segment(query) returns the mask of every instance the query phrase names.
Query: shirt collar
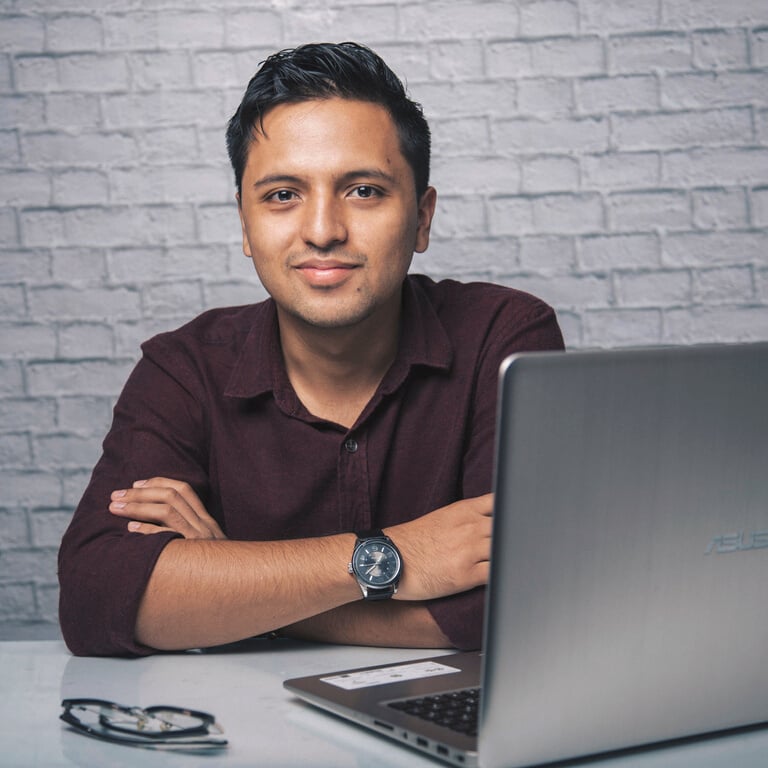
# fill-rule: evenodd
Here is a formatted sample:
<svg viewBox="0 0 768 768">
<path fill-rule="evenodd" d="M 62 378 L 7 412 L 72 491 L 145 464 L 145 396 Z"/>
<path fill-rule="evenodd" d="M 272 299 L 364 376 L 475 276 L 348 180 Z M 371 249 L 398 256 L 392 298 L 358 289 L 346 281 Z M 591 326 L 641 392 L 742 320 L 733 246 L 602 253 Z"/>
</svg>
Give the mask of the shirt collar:
<svg viewBox="0 0 768 768">
<path fill-rule="evenodd" d="M 403 289 L 402 319 L 398 355 L 382 382 L 380 393 L 387 394 L 396 390 L 405 381 L 412 367 L 421 366 L 442 370 L 450 369 L 453 357 L 453 350 L 446 331 L 435 309 L 421 285 L 411 278 L 406 278 Z M 253 324 L 248 334 L 225 390 L 225 395 L 240 398 L 257 397 L 273 391 L 277 397 L 285 396 L 292 388 L 287 376 L 280 346 L 276 306 L 271 298 L 257 306 Z"/>
</svg>

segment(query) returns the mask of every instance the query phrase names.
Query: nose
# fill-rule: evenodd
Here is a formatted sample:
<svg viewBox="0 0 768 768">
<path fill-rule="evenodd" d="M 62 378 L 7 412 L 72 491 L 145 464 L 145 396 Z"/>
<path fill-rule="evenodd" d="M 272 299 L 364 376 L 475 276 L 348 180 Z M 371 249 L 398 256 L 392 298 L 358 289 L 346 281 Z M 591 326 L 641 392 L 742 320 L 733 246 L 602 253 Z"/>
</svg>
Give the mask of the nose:
<svg viewBox="0 0 768 768">
<path fill-rule="evenodd" d="M 343 203 L 333 195 L 319 195 L 313 197 L 305 202 L 302 224 L 302 238 L 307 245 L 318 250 L 328 250 L 346 241 L 347 237 L 347 228 L 344 216 Z"/>
</svg>

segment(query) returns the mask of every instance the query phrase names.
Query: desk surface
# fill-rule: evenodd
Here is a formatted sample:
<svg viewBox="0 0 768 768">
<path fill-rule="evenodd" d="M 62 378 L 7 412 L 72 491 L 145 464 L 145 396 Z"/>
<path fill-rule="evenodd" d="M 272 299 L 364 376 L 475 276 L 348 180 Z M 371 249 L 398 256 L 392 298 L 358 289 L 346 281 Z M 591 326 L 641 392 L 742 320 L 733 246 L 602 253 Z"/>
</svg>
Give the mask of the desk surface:
<svg viewBox="0 0 768 768">
<path fill-rule="evenodd" d="M 55 768 L 59 766 L 127 767 L 181 766 L 188 768 L 223 766 L 282 766 L 403 768 L 440 765 L 436 761 L 301 703 L 282 688 L 282 680 L 291 677 L 377 663 L 387 663 L 430 655 L 424 651 L 311 645 L 284 641 L 259 640 L 227 652 L 175 654 L 133 660 L 72 657 L 60 641 L 0 642 L 0 766 Z M 63 697 L 100 697 L 126 704 L 175 704 L 213 712 L 224 728 L 231 746 L 214 757 L 153 751 L 99 742 L 72 732 L 57 719 Z M 664 749 L 639 752 L 593 763 L 600 768 L 760 768 L 768 764 L 768 728 L 756 731 L 693 742 Z"/>
</svg>

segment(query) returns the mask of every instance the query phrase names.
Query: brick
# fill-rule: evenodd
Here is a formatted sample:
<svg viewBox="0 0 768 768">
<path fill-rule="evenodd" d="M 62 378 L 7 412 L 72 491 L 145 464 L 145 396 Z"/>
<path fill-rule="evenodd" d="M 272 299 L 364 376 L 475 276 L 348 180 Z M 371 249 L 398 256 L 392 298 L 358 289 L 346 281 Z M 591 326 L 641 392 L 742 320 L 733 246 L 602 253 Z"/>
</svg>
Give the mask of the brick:
<svg viewBox="0 0 768 768">
<path fill-rule="evenodd" d="M 5 357 L 27 358 L 34 357 L 50 357 L 54 355 L 56 350 L 56 336 L 55 329 L 51 326 L 38 323 L 0 322 L 0 356 Z"/>
<path fill-rule="evenodd" d="M 25 94 L 23 95 L 0 95 L 0 129 L 25 129 L 38 127 L 44 120 L 44 102 L 42 96 L 37 94 Z"/>
<path fill-rule="evenodd" d="M 666 311 L 664 319 L 664 332 L 662 338 L 663 343 L 680 344 L 687 344 L 708 342 L 723 343 L 763 341 L 768 337 L 768 313 L 765 306 L 737 307 L 722 306 L 684 308 Z"/>
<path fill-rule="evenodd" d="M 470 238 L 486 234 L 485 208 L 482 200 L 475 196 L 455 197 L 446 195 L 438 198 L 436 215 L 432 225 L 432 234 L 436 239 L 453 237 Z"/>
<path fill-rule="evenodd" d="M 132 54 L 128 57 L 128 64 L 133 88 L 137 90 L 176 89 L 183 89 L 192 86 L 191 64 L 187 51 L 153 51 L 151 52 L 139 52 Z"/>
<path fill-rule="evenodd" d="M 466 80 L 484 77 L 484 48 L 480 41 L 447 41 L 433 43 L 430 47 L 429 55 L 431 76 L 437 80 Z"/>
<path fill-rule="evenodd" d="M 567 77 L 596 75 L 605 73 L 603 45 L 599 37 L 581 38 L 553 38 L 541 40 L 511 41 L 496 42 L 488 45 L 487 52 L 487 62 L 488 74 L 494 77 L 525 77 L 529 76 L 546 77 Z"/>
<path fill-rule="evenodd" d="M 0 469 L 0 485 L 3 489 L 5 500 L 12 499 L 17 505 L 29 507 L 52 506 L 58 506 L 61 493 L 61 484 L 59 478 L 53 473 L 36 470 L 32 471 L 5 469 Z"/>
<path fill-rule="evenodd" d="M 47 49 L 54 52 L 92 51 L 101 49 L 103 36 L 101 20 L 95 16 L 81 15 L 67 15 L 46 19 L 46 33 Z"/>
<path fill-rule="evenodd" d="M 608 71 L 612 74 L 627 74 L 663 71 L 688 70 L 691 66 L 692 51 L 690 39 L 683 34 L 658 33 L 660 34 L 622 35 L 610 38 L 607 43 Z"/>
<path fill-rule="evenodd" d="M 14 15 L 4 12 L 0 26 L 0 51 L 14 53 L 21 53 L 39 51 L 43 49 L 45 38 L 45 27 L 42 19 L 31 15 Z"/>
<path fill-rule="evenodd" d="M 163 166 L 161 167 L 145 167 L 125 170 L 117 169 L 110 174 L 111 200 L 116 203 L 131 203 L 138 202 L 142 204 L 157 203 L 192 202 L 207 203 L 226 202 L 231 200 L 231 187 L 228 167 Z"/>
<path fill-rule="evenodd" d="M 125 57 L 118 55 L 92 54 L 73 54 L 59 59 L 59 75 L 61 87 L 66 90 L 86 91 L 97 92 L 123 90 L 127 88 L 129 83 L 129 74 Z"/>
<path fill-rule="evenodd" d="M 531 2 L 526 2 L 520 5 L 520 35 L 524 37 L 540 37 L 556 35 L 576 35 L 580 30 L 579 8 L 577 3 L 572 0 L 535 0 Z"/>
<path fill-rule="evenodd" d="M 562 156 L 541 156 L 523 160 L 522 165 L 522 190 L 526 192 L 535 193 L 558 191 L 575 191 L 579 185 L 579 167 L 577 158 Z"/>
<path fill-rule="evenodd" d="M 574 238 L 554 236 L 528 236 L 520 239 L 520 246 L 519 263 L 522 269 L 526 270 L 551 273 L 566 273 L 573 270 L 576 265 L 576 251 Z M 497 264 L 490 262 L 495 270 L 504 270 L 505 264 L 497 255 Z"/>
<path fill-rule="evenodd" d="M 763 67 L 768 66 L 768 28 L 763 28 L 753 31 L 751 41 L 751 63 L 755 66 Z"/>
<path fill-rule="evenodd" d="M 764 304 L 768 304 L 768 268 L 756 270 L 755 276 L 756 292 L 758 296 Z"/>
<path fill-rule="evenodd" d="M 516 270 L 519 266 L 519 242 L 517 238 L 507 237 L 503 238 L 471 238 L 463 239 L 455 238 L 434 242 L 424 254 L 415 254 L 413 271 L 448 277 L 473 275 L 479 272 L 485 273 L 485 279 L 490 279 L 500 271 L 508 272 Z"/>
<path fill-rule="evenodd" d="M 747 105 L 753 103 L 765 106 L 768 102 L 768 72 L 709 72 L 690 74 L 671 75 L 663 79 L 661 85 L 661 99 L 664 106 L 675 109 L 686 108 L 705 108 Z"/>
<path fill-rule="evenodd" d="M 112 407 L 110 398 L 104 397 L 91 397 L 70 396 L 59 398 L 57 422 L 59 428 L 63 431 L 76 431 L 82 434 L 87 434 L 101 438 L 106 434 L 112 417 Z"/>
<path fill-rule="evenodd" d="M 488 202 L 489 224 L 489 231 L 492 236 L 500 236 L 530 234 L 535 234 L 534 213 L 533 201 L 528 197 L 511 196 L 507 197 L 493 198 Z"/>
<path fill-rule="evenodd" d="M 731 0 L 727 3 L 722 3 L 717 0 L 662 0 L 662 23 L 673 27 L 690 28 L 747 26 L 757 23 L 764 23 L 766 19 L 765 9 L 761 2 L 753 0 Z"/>
<path fill-rule="evenodd" d="M 54 427 L 56 418 L 56 405 L 53 399 L 9 397 L 0 399 L 0 430 L 49 430 Z"/>
<path fill-rule="evenodd" d="M 185 49 L 208 48 L 216 48 L 221 47 L 224 41 L 224 30 L 223 15 L 210 12 L 199 12 L 187 10 L 180 12 L 165 12 L 158 15 L 156 20 L 158 48 L 165 49 L 177 47 Z"/>
<path fill-rule="evenodd" d="M 620 310 L 590 310 L 584 315 L 582 344 L 586 347 L 612 348 L 653 345 L 658 344 L 662 337 L 662 315 L 659 309 L 638 309 L 634 310 L 622 309 Z"/>
<path fill-rule="evenodd" d="M 693 46 L 693 63 L 696 68 L 721 70 L 745 68 L 749 66 L 749 50 L 746 31 L 742 29 L 719 29 L 694 32 L 692 36 Z"/>
<path fill-rule="evenodd" d="M 626 110 L 637 111 L 658 109 L 659 97 L 656 77 L 645 75 L 636 76 L 588 78 L 577 81 L 576 98 L 580 113 L 597 114 Z"/>
<path fill-rule="evenodd" d="M 729 185 L 748 185 L 764 183 L 768 166 L 768 148 L 697 148 L 681 151 L 670 152 L 662 155 L 662 183 L 680 186 Z"/>
<path fill-rule="evenodd" d="M 31 466 L 32 461 L 31 449 L 29 435 L 22 433 L 6 433 L 0 435 L 0 465 L 6 469 L 18 469 Z"/>
<path fill-rule="evenodd" d="M 516 192 L 520 185 L 520 167 L 516 160 L 505 158 L 487 157 L 489 158 L 447 158 L 433 163 L 432 180 L 438 189 L 448 195 L 459 194 L 498 194 L 506 192 Z"/>
<path fill-rule="evenodd" d="M 692 296 L 691 274 L 686 270 L 674 271 L 666 270 L 653 272 L 636 272 L 620 273 L 616 280 L 616 293 L 618 304 L 622 306 L 654 308 L 658 307 L 690 305 Z"/>
<path fill-rule="evenodd" d="M 517 103 L 518 111 L 521 116 L 529 115 L 537 117 L 550 116 L 569 117 L 574 109 L 575 102 L 573 90 L 573 81 L 569 79 L 545 78 L 520 79 L 517 83 Z"/>
<path fill-rule="evenodd" d="M 405 41 L 403 42 L 381 42 L 376 44 L 376 51 L 387 62 L 390 67 L 400 78 L 408 90 L 411 84 L 417 83 L 429 79 L 429 46 L 416 46 Z M 373 4 L 378 4 L 378 0 L 371 0 Z M 411 93 L 412 97 L 419 99 Z"/>
<path fill-rule="evenodd" d="M 108 200 L 109 190 L 107 177 L 102 171 L 90 170 L 68 170 L 55 173 L 52 180 L 53 196 L 53 201 L 55 205 L 73 206 L 95 204 L 100 204 Z"/>
<path fill-rule="evenodd" d="M 43 510 L 31 512 L 30 517 L 30 523 L 33 545 L 39 547 L 58 548 L 61 542 L 62 537 L 72 517 L 72 510 Z"/>
<path fill-rule="evenodd" d="M 197 142 L 197 133 L 194 127 L 180 126 L 136 131 L 135 138 L 137 150 L 134 158 L 142 164 L 158 165 L 176 164 L 183 158 L 188 158 L 196 155 L 198 151 Z M 224 131 L 222 126 L 209 131 L 201 130 L 201 135 L 215 134 L 217 145 L 218 154 L 213 154 L 207 141 L 201 141 L 199 156 L 211 160 L 227 163 L 224 139 Z"/>
<path fill-rule="evenodd" d="M 525 291 L 541 298 L 556 309 L 577 307 L 581 309 L 608 306 L 611 302 L 611 287 L 609 279 L 604 275 L 533 275 L 519 274 L 499 277 L 500 283 Z"/>
<path fill-rule="evenodd" d="M 441 120 L 433 121 L 430 126 L 432 135 L 432 149 L 435 155 L 442 157 L 481 154 L 489 154 L 491 148 L 489 122 L 487 118 L 481 117 L 476 118 L 467 117 L 448 120 Z"/>
<path fill-rule="evenodd" d="M 62 485 L 62 506 L 73 508 L 78 504 L 88 484 L 91 474 L 91 469 L 87 470 L 70 470 L 63 474 Z"/>
<path fill-rule="evenodd" d="M 658 191 L 617 193 L 609 196 L 607 205 L 609 228 L 614 231 L 655 231 L 659 229 L 686 229 L 690 227 L 691 221 L 690 203 L 685 192 L 659 190 Z"/>
<path fill-rule="evenodd" d="M 77 128 L 92 130 L 94 125 L 100 124 L 101 118 L 101 113 L 98 94 L 90 93 L 68 93 L 49 93 L 45 95 L 45 110 L 47 127 L 54 130 L 60 128 L 68 129 Z"/>
<path fill-rule="evenodd" d="M 176 318 L 162 317 L 154 317 L 150 318 L 143 318 L 137 321 L 119 322 L 114 326 L 116 350 L 116 354 L 124 359 L 130 358 L 132 362 L 137 360 L 141 354 L 140 345 L 157 334 L 177 328 L 180 324 Z"/>
<path fill-rule="evenodd" d="M 579 265 L 584 269 L 591 271 L 600 271 L 609 269 L 653 267 L 661 264 L 661 249 L 659 238 L 652 234 L 633 234 L 629 235 L 598 235 L 578 238 L 578 253 Z"/>
<path fill-rule="evenodd" d="M 91 318 L 101 319 L 118 317 L 127 318 L 137 317 L 141 314 L 140 295 L 136 290 L 125 288 L 77 288 L 64 285 L 30 289 L 29 299 L 32 315 L 38 318 L 53 318 L 60 319 L 69 317 L 78 319 Z"/>
<path fill-rule="evenodd" d="M 264 288 L 257 280 L 245 281 L 233 281 L 224 282 L 208 282 L 203 287 L 203 309 L 207 309 L 225 306 L 237 306 L 262 301 L 268 297 Z"/>
<path fill-rule="evenodd" d="M 603 32 L 614 33 L 622 31 L 655 31 L 659 25 L 659 12 L 656 4 L 645 0 L 581 0 L 580 4 L 581 16 L 581 31 L 586 32 Z"/>
<path fill-rule="evenodd" d="M 5 509 L 0 509 L 0 551 L 11 548 L 24 548 L 30 546 L 30 540 L 29 531 L 26 514 L 21 510 Z"/>
<path fill-rule="evenodd" d="M 134 93 L 125 93 L 107 94 L 103 97 L 102 106 L 105 125 L 110 128 L 121 129 L 139 127 L 146 129 L 167 126 L 182 126 L 206 124 L 223 127 L 222 116 L 229 113 L 224 107 L 222 94 L 214 91 L 188 91 L 146 91 Z"/>
<path fill-rule="evenodd" d="M 237 48 L 252 48 L 256 46 L 274 46 L 275 41 L 282 38 L 282 19 L 280 14 L 272 10 L 259 10 L 238 10 L 228 13 L 224 17 L 224 45 L 226 49 Z"/>
<path fill-rule="evenodd" d="M 89 468 L 94 466 L 100 454 L 101 444 L 101 437 L 85 436 L 71 432 L 36 436 L 33 441 L 37 467 L 46 468 Z"/>
<path fill-rule="evenodd" d="M 17 89 L 25 93 L 43 91 L 60 90 L 58 60 L 52 57 L 43 55 L 27 55 L 16 57 L 14 61 L 14 76 Z"/>
<path fill-rule="evenodd" d="M 83 247 L 68 248 L 64 247 L 56 249 L 53 255 L 52 274 L 55 281 L 65 282 L 76 281 L 87 281 L 92 283 L 104 279 L 106 275 L 105 256 L 104 251 L 96 249 L 90 249 Z"/>
<path fill-rule="evenodd" d="M 36 282 L 45 282 L 50 279 L 51 271 L 50 267 L 51 257 L 50 253 L 44 250 L 32 251 L 25 249 L 14 249 L 12 250 L 0 250 L 0 280 L 12 282 L 19 282 L 23 281 L 28 284 Z"/>
<path fill-rule="evenodd" d="M 728 267 L 700 270 L 696 272 L 694 283 L 694 302 L 702 304 L 710 305 L 723 304 L 749 304 L 755 300 L 755 289 L 751 268 L 747 266 Z"/>
<path fill-rule="evenodd" d="M 88 323 L 77 323 L 66 325 L 59 325 L 58 332 L 58 352 L 57 357 L 61 359 L 74 358 L 111 357 L 114 353 L 114 341 L 112 328 L 108 324 Z"/>
<path fill-rule="evenodd" d="M 458 0 L 457 2 L 440 4 L 439 9 L 433 5 L 421 3 L 402 6 L 400 14 L 400 27 L 405 33 L 418 31 L 419 39 L 492 38 L 515 37 L 519 30 L 519 21 L 517 11 L 514 4 L 503 2 L 494 2 L 484 3 L 480 11 L 477 3 Z"/>
<path fill-rule="evenodd" d="M 706 110 L 694 112 L 683 112 L 634 115 L 619 115 L 614 117 L 614 138 L 617 148 L 624 150 L 657 148 L 662 149 L 672 149 L 689 145 L 748 144 L 752 139 L 752 123 L 750 109 L 730 109 L 728 110 Z"/>
<path fill-rule="evenodd" d="M 0 396 L 7 396 L 5 395 L 17 396 L 21 394 L 23 389 L 23 381 L 21 365 L 18 361 L 4 360 L 0 359 Z"/>
<path fill-rule="evenodd" d="M 0 208 L 0 243 L 5 247 L 12 247 L 20 242 L 20 234 L 17 222 L 16 211 L 11 208 Z"/>
<path fill-rule="evenodd" d="M 46 549 L 12 550 L 0 552 L 0 570 L 7 578 L 11 578 L 18 582 L 52 582 L 56 580 L 57 567 L 57 551 L 55 547 Z"/>
<path fill-rule="evenodd" d="M 104 45 L 107 50 L 137 50 L 156 49 L 160 47 L 156 14 L 142 11 L 128 13 L 108 14 L 103 17 L 102 21 L 104 33 Z"/>
<path fill-rule="evenodd" d="M 530 153 L 536 151 L 589 152 L 599 152 L 608 150 L 609 122 L 603 118 L 580 118 L 578 119 L 553 119 L 545 121 L 524 119 L 500 121 L 496 123 L 494 138 L 496 146 L 503 152 L 511 151 Z"/>
<path fill-rule="evenodd" d="M 753 264 L 761 265 L 768 264 L 768 231 L 758 231 L 737 232 L 673 233 L 664 239 L 662 252 L 663 264 L 675 266 L 707 267 L 713 265 L 736 264 Z"/>
<path fill-rule="evenodd" d="M 26 315 L 26 297 L 24 285 L 0 284 L 0 318 L 4 318 L 16 320 Z"/>
<path fill-rule="evenodd" d="M 45 361 L 35 362 L 27 364 L 28 391 L 31 396 L 97 395 L 102 396 L 119 394 L 133 364 L 117 358 L 117 360 L 86 360 L 77 362 L 59 361 Z"/>
<path fill-rule="evenodd" d="M 487 115 L 512 117 L 515 113 L 515 83 L 510 80 L 497 81 L 424 83 L 419 85 L 418 98 L 429 121 L 436 117 L 451 118 L 468 116 L 473 117 Z"/>
<path fill-rule="evenodd" d="M 21 158 L 20 148 L 17 131 L 13 130 L 7 131 L 0 131 L 0 164 L 7 166 L 14 166 L 20 164 Z"/>
<path fill-rule="evenodd" d="M 659 185 L 661 162 L 658 154 L 654 152 L 640 152 L 632 153 L 612 152 L 595 155 L 584 155 L 581 159 L 581 181 L 584 189 L 604 189 L 611 190 L 651 188 Z"/>
<path fill-rule="evenodd" d="M 133 162 L 137 153 L 133 136 L 117 131 L 86 131 L 78 134 L 68 134 L 57 132 L 28 133 L 22 137 L 22 150 L 27 161 L 32 164 L 50 166 L 108 166 Z"/>
<path fill-rule="evenodd" d="M 768 187 L 763 187 L 752 190 L 750 197 L 752 214 L 752 222 L 755 226 L 764 227 L 768 227 Z"/>
<path fill-rule="evenodd" d="M 334 39 L 338 36 L 338 30 L 343 29 L 345 39 L 364 39 L 375 48 L 375 42 L 390 40 L 397 37 L 397 8 L 391 5 L 384 5 L 377 7 L 366 6 L 363 12 L 357 7 L 342 8 L 322 7 L 309 8 L 299 4 L 290 14 L 283 17 L 285 39 L 299 43 L 307 40 Z M 420 40 L 433 37 L 429 29 L 423 27 L 406 25 L 406 29 L 418 29 L 420 33 Z"/>
<path fill-rule="evenodd" d="M 50 584 L 39 584 L 35 585 L 35 593 L 37 610 L 36 614 L 40 621 L 39 632 L 45 635 L 40 638 L 44 640 L 53 639 L 60 639 L 61 635 L 59 627 L 58 616 L 58 603 L 59 591 L 57 581 Z"/>
<path fill-rule="evenodd" d="M 217 247 L 193 246 L 187 247 L 180 246 L 169 249 L 148 247 L 140 248 L 113 249 L 109 254 L 109 275 L 113 281 L 130 283 L 175 280 L 179 278 L 220 278 L 229 272 L 227 250 Z"/>
<path fill-rule="evenodd" d="M 20 206 L 33 206 L 48 205 L 51 200 L 51 182 L 47 173 L 30 170 L 22 170 L 18 171 L 8 171 L 3 174 L 4 199 L 6 204 Z"/>
<path fill-rule="evenodd" d="M 588 194 L 554 194 L 533 198 L 533 212 L 535 231 L 539 233 L 552 233 L 556 234 L 571 233 L 583 233 L 599 231 L 604 228 L 604 217 L 602 201 L 600 195 Z"/>
<path fill-rule="evenodd" d="M 149 284 L 142 291 L 143 305 L 150 314 L 160 316 L 164 315 L 187 319 L 191 319 L 203 310 L 201 284 L 197 281 L 178 281 L 159 285 Z"/>
<path fill-rule="evenodd" d="M 228 205 L 202 205 L 196 209 L 199 242 L 204 244 L 217 243 L 237 243 L 242 242 L 242 232 L 235 204 Z"/>
<path fill-rule="evenodd" d="M 0 53 L 0 92 L 11 92 L 13 89 L 13 79 L 11 63 L 11 58 L 9 54 Z"/>
<path fill-rule="evenodd" d="M 747 197 L 743 189 L 701 189 L 692 191 L 693 215 L 693 222 L 696 227 L 702 229 L 733 229 L 746 228 L 749 223 Z"/>
<path fill-rule="evenodd" d="M 16 584 L 6 584 L 0 584 L 0 621 L 16 620 L 33 617 L 34 599 L 34 591 L 32 585 L 28 583 Z M 4 570 L 12 560 L 0 551 L 0 565 Z M 9 569 L 8 576 L 13 575 Z"/>
</svg>

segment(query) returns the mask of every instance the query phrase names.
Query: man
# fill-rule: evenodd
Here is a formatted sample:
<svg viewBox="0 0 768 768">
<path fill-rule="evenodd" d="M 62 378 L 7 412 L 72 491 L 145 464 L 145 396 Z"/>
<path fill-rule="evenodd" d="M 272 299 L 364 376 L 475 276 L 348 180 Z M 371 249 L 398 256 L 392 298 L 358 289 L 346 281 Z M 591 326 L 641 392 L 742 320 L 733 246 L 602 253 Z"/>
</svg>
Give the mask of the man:
<svg viewBox="0 0 768 768">
<path fill-rule="evenodd" d="M 60 549 L 61 625 L 67 645 L 77 654 L 138 654 L 217 645 L 269 632 L 341 643 L 468 648 L 479 646 L 491 527 L 491 483 L 498 366 L 506 355 L 519 350 L 562 348 L 562 340 L 552 309 L 531 296 L 501 287 L 407 276 L 413 253 L 427 249 L 437 193 L 429 184 L 429 129 L 419 106 L 408 99 L 399 80 L 370 49 L 347 43 L 308 45 L 270 57 L 253 78 L 228 128 L 227 143 L 235 174 L 244 248 L 271 298 L 257 305 L 209 311 L 179 330 L 150 339 L 119 400 L 101 458 Z"/>
</svg>

